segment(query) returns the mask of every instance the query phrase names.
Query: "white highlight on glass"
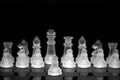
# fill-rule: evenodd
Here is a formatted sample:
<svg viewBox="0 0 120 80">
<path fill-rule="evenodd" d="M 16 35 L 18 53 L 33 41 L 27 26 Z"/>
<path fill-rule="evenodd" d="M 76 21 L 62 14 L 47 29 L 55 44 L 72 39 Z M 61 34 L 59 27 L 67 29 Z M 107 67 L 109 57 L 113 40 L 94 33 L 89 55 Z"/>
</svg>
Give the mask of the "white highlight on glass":
<svg viewBox="0 0 120 80">
<path fill-rule="evenodd" d="M 81 68 L 87 68 L 91 67 L 91 64 L 88 58 L 88 56 L 86 46 L 86 41 L 84 37 L 82 36 L 79 40 L 78 44 L 79 44 L 78 48 L 79 48 L 78 52 L 78 56 L 76 58 L 76 62 L 78 67 Z"/>
<path fill-rule="evenodd" d="M 13 67 L 14 65 L 13 66 L 14 62 L 14 59 L 12 55 L 11 49 L 13 44 L 12 42 L 4 42 L 3 44 L 5 48 L 3 52 L 3 56 L 2 59 L 0 63 L 0 67 L 7 68 Z"/>
<path fill-rule="evenodd" d="M 29 58 L 28 54 L 29 54 L 27 42 L 24 40 L 22 40 L 21 44 L 18 45 L 19 50 L 20 49 L 17 54 L 18 56 L 16 58 L 16 64 L 15 64 L 17 68 L 28 68 L 29 66 Z"/>
<path fill-rule="evenodd" d="M 107 58 L 107 65 L 108 63 L 109 67 L 114 68 L 120 68 L 120 62 L 119 55 L 119 51 L 115 48 L 117 48 L 117 43 L 108 43 L 110 51 L 109 56 Z"/>
<path fill-rule="evenodd" d="M 40 48 L 41 48 L 40 44 L 40 40 L 39 40 L 38 36 L 36 36 L 33 41 L 33 54 L 30 60 L 31 60 L 31 67 L 36 68 L 43 68 L 45 66 L 43 60 L 42 55 L 41 57 L 41 52 Z"/>
<path fill-rule="evenodd" d="M 93 49 L 95 49 L 92 53 L 91 62 L 93 65 L 93 67 L 99 68 L 103 68 L 107 67 L 107 64 L 104 58 L 104 52 L 102 48 L 102 44 L 100 40 L 98 40 L 94 43 L 96 44 L 93 44 L 92 48 L 93 46 Z"/>
<path fill-rule="evenodd" d="M 47 46 L 47 52 L 45 58 L 45 63 L 48 64 L 52 64 L 52 60 L 54 55 L 56 55 L 55 46 L 55 41 L 56 33 L 53 29 L 49 29 L 47 33 L 47 39 L 48 37 Z"/>
<path fill-rule="evenodd" d="M 72 45 L 73 45 L 72 42 L 73 37 L 69 36 L 65 36 L 64 39 L 65 39 L 64 48 L 64 53 L 62 57 L 61 58 L 62 67 L 67 68 L 75 68 L 76 66 L 76 64 L 74 60 L 73 54 Z"/>
<path fill-rule="evenodd" d="M 103 68 L 107 67 L 107 64 L 104 58 L 104 54 L 103 49 L 99 48 L 101 49 L 96 49 L 96 50 L 92 52 L 91 63 L 92 63 L 94 67 L 99 68 Z"/>
<path fill-rule="evenodd" d="M 62 75 L 62 71 L 59 66 L 58 57 L 57 56 L 53 56 L 52 64 L 51 64 L 49 69 L 48 70 L 48 75 L 53 76 L 57 76 Z"/>
</svg>

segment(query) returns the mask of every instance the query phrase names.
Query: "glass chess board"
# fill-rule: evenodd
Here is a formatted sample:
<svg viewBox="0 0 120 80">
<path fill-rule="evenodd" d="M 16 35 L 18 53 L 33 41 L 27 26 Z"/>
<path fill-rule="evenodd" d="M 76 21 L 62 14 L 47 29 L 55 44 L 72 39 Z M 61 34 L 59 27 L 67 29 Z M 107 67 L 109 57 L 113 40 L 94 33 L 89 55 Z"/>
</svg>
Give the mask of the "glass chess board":
<svg viewBox="0 0 120 80">
<path fill-rule="evenodd" d="M 70 69 L 62 68 L 62 75 L 58 76 L 52 76 L 48 75 L 48 71 L 47 73 L 48 68 L 47 67 L 45 68 L 35 69 L 37 68 L 18 68 L 12 67 L 14 68 L 0 68 L 0 80 L 120 80 L 120 69 L 104 68 L 94 68 L 92 67 L 88 68 L 84 68 Z"/>
</svg>

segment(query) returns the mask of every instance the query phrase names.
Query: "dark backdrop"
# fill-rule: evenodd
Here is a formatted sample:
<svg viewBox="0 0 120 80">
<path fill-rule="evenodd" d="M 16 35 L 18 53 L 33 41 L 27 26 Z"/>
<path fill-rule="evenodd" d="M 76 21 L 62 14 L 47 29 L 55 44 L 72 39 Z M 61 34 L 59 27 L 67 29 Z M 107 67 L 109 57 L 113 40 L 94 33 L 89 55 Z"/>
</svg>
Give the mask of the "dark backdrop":
<svg viewBox="0 0 120 80">
<path fill-rule="evenodd" d="M 26 0 L 8 0 L 8 2 L 2 2 L 0 8 L 1 6 L 1 12 L 0 33 L 0 56 L 2 56 L 3 46 L 3 42 L 6 41 L 13 41 L 12 55 L 13 54 L 16 58 L 18 49 L 17 46 L 23 38 L 24 39 L 29 43 L 30 57 L 32 54 L 32 41 L 35 36 L 38 35 L 41 41 L 41 47 L 42 55 L 45 56 L 46 52 L 47 45 L 46 42 L 47 40 L 46 35 L 46 31 L 49 29 L 54 29 L 56 32 L 56 54 L 60 57 L 62 56 L 63 52 L 63 45 L 64 41 L 63 37 L 66 36 L 73 36 L 73 46 L 74 54 L 75 58 L 77 56 L 78 48 L 78 39 L 83 35 L 86 39 L 87 43 L 87 47 L 89 55 L 90 56 L 93 49 L 91 47 L 97 39 L 100 39 L 103 44 L 103 47 L 105 52 L 105 56 L 109 55 L 108 54 L 108 47 L 107 43 L 112 41 L 114 42 L 118 42 L 119 44 L 119 21 L 116 19 L 119 19 L 118 15 L 118 8 L 117 3 L 115 7 L 113 2 L 107 2 L 107 3 L 103 0 L 53 0 Z"/>
</svg>

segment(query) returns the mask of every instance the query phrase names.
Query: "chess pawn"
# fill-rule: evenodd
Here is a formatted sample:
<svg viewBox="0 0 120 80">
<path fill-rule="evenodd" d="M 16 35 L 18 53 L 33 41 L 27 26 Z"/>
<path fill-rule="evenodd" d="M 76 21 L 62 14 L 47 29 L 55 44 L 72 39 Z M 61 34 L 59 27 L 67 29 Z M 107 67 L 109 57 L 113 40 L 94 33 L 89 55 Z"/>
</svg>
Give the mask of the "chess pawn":
<svg viewBox="0 0 120 80">
<path fill-rule="evenodd" d="M 80 68 L 87 68 L 91 67 L 91 64 L 88 58 L 87 50 L 86 49 L 82 49 L 81 52 L 81 54 L 78 54 L 77 58 L 76 59 L 77 66 Z"/>
<path fill-rule="evenodd" d="M 3 56 L 1 62 L 0 63 L 0 67 L 7 68 L 13 67 L 14 61 L 14 59 L 11 53 L 11 48 L 13 43 L 11 42 L 4 42 L 4 46 L 5 48 L 3 52 Z"/>
<path fill-rule="evenodd" d="M 44 64 L 43 59 L 41 55 L 41 49 L 40 51 L 41 46 L 40 45 L 40 41 L 38 37 L 34 37 L 36 38 L 33 40 L 33 54 L 31 58 L 31 67 L 36 68 L 40 68 L 44 67 Z"/>
<path fill-rule="evenodd" d="M 39 49 L 36 49 L 35 53 L 32 55 L 31 60 L 31 67 L 36 68 L 40 68 L 44 67 L 44 64 L 43 59 L 41 55 L 41 53 Z"/>
<path fill-rule="evenodd" d="M 52 59 L 52 63 L 49 69 L 48 70 L 48 75 L 53 76 L 57 76 L 62 75 L 62 71 L 59 66 L 58 59 L 58 57 L 54 55 Z"/>
<path fill-rule="evenodd" d="M 101 49 L 95 49 L 97 50 L 93 51 L 91 59 L 91 63 L 92 63 L 94 67 L 99 68 L 103 68 L 107 67 L 106 60 L 105 62 L 104 56 L 103 49 L 99 48 Z"/>
<path fill-rule="evenodd" d="M 47 52 L 45 58 L 45 63 L 48 64 L 52 64 L 52 60 L 54 55 L 56 55 L 55 46 L 55 40 L 54 40 L 56 36 L 56 34 L 53 29 L 49 29 L 47 33 L 47 39 L 48 37 L 47 46 Z"/>
<path fill-rule="evenodd" d="M 28 49 L 26 45 L 21 44 L 19 45 L 18 46 L 19 50 L 20 49 L 17 54 L 18 56 L 16 58 L 16 67 L 21 68 L 28 68 L 29 66 L 29 60 L 28 53 L 29 55 Z M 26 43 L 25 42 L 25 44 L 26 44 Z"/>
<path fill-rule="evenodd" d="M 74 61 L 73 53 L 72 49 L 68 49 L 67 52 L 63 57 L 62 59 L 61 57 L 62 61 L 61 59 L 62 67 L 69 68 L 75 68 L 76 67 L 76 63 Z"/>
<path fill-rule="evenodd" d="M 120 65 L 119 54 L 118 55 L 119 51 L 117 49 L 113 51 L 115 52 L 110 56 L 107 58 L 107 64 L 108 64 L 110 68 L 120 68 Z"/>
</svg>

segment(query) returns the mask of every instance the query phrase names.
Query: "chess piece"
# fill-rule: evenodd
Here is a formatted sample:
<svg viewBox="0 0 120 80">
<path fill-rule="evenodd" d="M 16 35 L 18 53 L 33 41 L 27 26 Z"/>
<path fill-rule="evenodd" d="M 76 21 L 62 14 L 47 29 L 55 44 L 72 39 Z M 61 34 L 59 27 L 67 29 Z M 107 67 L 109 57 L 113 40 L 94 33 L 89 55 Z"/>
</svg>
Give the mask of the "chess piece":
<svg viewBox="0 0 120 80">
<path fill-rule="evenodd" d="M 58 58 L 55 54 L 52 59 L 52 64 L 51 64 L 49 69 L 48 70 L 48 75 L 53 76 L 57 76 L 62 75 L 62 71 L 59 66 Z"/>
<path fill-rule="evenodd" d="M 92 46 L 93 50 L 94 49 L 102 48 L 102 42 L 99 40 L 97 40 Z"/>
<path fill-rule="evenodd" d="M 98 41 L 97 39 L 96 43 L 92 46 L 95 50 L 92 52 L 92 57 L 90 58 L 91 60 L 92 65 L 93 63 L 93 67 L 99 68 L 103 68 L 107 67 L 107 64 L 104 58 L 104 52 L 102 48 L 102 44 L 99 39 Z"/>
<path fill-rule="evenodd" d="M 62 57 L 61 58 L 62 67 L 69 68 L 75 68 L 76 67 L 76 63 L 75 63 L 73 55 L 72 46 L 73 45 L 72 42 L 73 37 L 69 36 L 65 36 L 67 37 L 64 37 L 65 41 L 64 46 L 64 53 Z"/>
<path fill-rule="evenodd" d="M 107 60 L 107 64 L 108 64 L 110 68 L 120 68 L 120 64 L 119 55 L 119 51 L 115 48 L 117 48 L 117 43 L 108 43 L 109 49 L 109 54 L 106 60 Z"/>
<path fill-rule="evenodd" d="M 52 59 L 55 54 L 56 56 L 55 45 L 55 40 L 54 40 L 56 36 L 56 32 L 52 29 L 49 29 L 47 33 L 47 39 L 48 37 L 47 46 L 47 52 L 45 58 L 45 63 L 47 64 L 51 64 L 52 63 Z"/>
<path fill-rule="evenodd" d="M 29 55 L 28 46 L 28 45 L 26 41 L 24 40 L 22 40 L 21 44 L 18 45 L 19 50 L 20 49 L 17 54 L 18 56 L 16 58 L 16 67 L 19 68 L 28 68 L 29 66 L 29 58 L 28 53 Z"/>
<path fill-rule="evenodd" d="M 14 65 L 13 66 L 14 62 L 14 59 L 12 55 L 11 49 L 13 44 L 12 42 L 5 42 L 3 43 L 5 48 L 4 47 L 3 55 L 2 59 L 0 63 L 0 67 L 7 68 L 13 67 Z"/>
<path fill-rule="evenodd" d="M 83 36 L 79 39 L 78 44 L 79 44 L 78 48 L 79 48 L 78 52 L 78 56 L 76 58 L 76 62 L 78 67 L 81 68 L 87 68 L 91 67 L 91 64 L 88 58 L 88 56 L 86 46 L 86 41 L 84 37 Z"/>
<path fill-rule="evenodd" d="M 41 49 L 40 51 L 41 46 L 40 45 L 40 41 L 38 37 L 36 36 L 33 41 L 33 54 L 31 58 L 31 67 L 36 68 L 43 68 L 44 66 L 43 57 L 42 59 L 41 53 Z"/>
</svg>

